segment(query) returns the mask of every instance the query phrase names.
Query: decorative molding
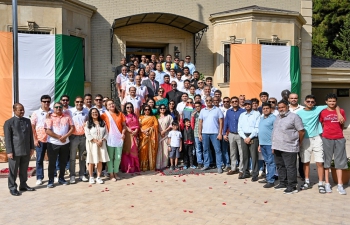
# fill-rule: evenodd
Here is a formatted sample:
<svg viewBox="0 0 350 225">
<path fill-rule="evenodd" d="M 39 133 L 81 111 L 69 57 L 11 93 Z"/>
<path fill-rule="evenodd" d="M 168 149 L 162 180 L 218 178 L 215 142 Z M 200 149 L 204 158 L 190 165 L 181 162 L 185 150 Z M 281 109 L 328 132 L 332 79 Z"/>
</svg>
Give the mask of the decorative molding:
<svg viewBox="0 0 350 225">
<path fill-rule="evenodd" d="M 32 27 L 29 27 L 29 21 L 27 26 L 18 26 L 18 30 L 21 31 L 25 31 L 42 32 L 49 32 L 51 34 L 56 34 L 56 28 L 48 27 L 40 27 L 36 25 L 33 26 L 33 24 L 30 25 Z M 7 25 L 7 30 L 8 32 L 12 32 L 12 25 Z M 34 24 L 36 23 L 34 22 L 33 22 Z"/>
<path fill-rule="evenodd" d="M 36 25 L 34 21 L 27 21 L 28 25 L 28 31 L 34 31 L 35 29 L 35 25 Z"/>
<path fill-rule="evenodd" d="M 266 38 L 256 38 L 257 42 L 256 40 L 256 43 L 259 44 L 263 42 L 274 43 L 285 43 L 287 47 L 288 46 L 291 46 L 291 41 L 289 40 L 283 40 L 279 39 L 277 35 L 272 35 L 272 37 L 270 39 Z"/>
<path fill-rule="evenodd" d="M 87 34 L 83 33 L 81 28 L 75 28 L 74 32 L 73 30 L 68 30 L 68 34 L 73 36 L 80 37 L 85 39 L 87 36 Z"/>
</svg>

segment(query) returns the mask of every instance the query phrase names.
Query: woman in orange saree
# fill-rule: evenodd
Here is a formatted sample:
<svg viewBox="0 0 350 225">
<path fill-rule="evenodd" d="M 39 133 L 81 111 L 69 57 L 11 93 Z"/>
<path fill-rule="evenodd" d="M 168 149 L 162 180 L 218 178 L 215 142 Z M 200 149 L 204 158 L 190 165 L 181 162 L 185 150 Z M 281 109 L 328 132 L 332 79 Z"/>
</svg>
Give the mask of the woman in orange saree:
<svg viewBox="0 0 350 225">
<path fill-rule="evenodd" d="M 140 125 L 140 135 L 139 148 L 140 150 L 139 155 L 140 167 L 141 171 L 155 170 L 156 164 L 156 159 L 158 147 L 158 121 L 156 117 L 152 115 L 152 110 L 150 106 L 146 105 L 143 109 L 142 114 L 139 119 Z"/>
</svg>

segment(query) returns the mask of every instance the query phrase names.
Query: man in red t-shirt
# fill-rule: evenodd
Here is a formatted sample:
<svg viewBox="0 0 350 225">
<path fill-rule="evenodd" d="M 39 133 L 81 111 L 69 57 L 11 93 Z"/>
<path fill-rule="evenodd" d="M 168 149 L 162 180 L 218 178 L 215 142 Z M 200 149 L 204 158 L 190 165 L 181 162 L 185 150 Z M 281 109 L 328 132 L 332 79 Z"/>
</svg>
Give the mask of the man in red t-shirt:
<svg viewBox="0 0 350 225">
<path fill-rule="evenodd" d="M 166 94 L 173 89 L 172 88 L 170 81 L 170 77 L 167 73 L 165 76 L 164 74 L 164 83 L 160 85 L 164 90 L 164 92 L 162 97 L 166 97 Z"/>
<path fill-rule="evenodd" d="M 341 195 L 346 195 L 346 192 L 343 187 L 342 176 L 342 169 L 347 169 L 347 158 L 345 146 L 345 139 L 343 133 L 343 126 L 345 125 L 339 123 L 337 115 L 335 108 L 337 107 L 337 95 L 331 93 L 326 96 L 326 103 L 328 107 L 320 113 L 320 122 L 322 123 L 323 129 L 322 137 L 324 153 L 324 155 L 325 183 L 326 181 L 325 188 L 327 193 L 332 193 L 331 187 L 329 181 L 329 170 L 334 154 L 334 163 L 336 170 L 338 181 L 338 185 L 337 190 Z M 340 109 L 340 113 L 344 118 L 345 121 L 345 113 L 343 109 Z"/>
</svg>

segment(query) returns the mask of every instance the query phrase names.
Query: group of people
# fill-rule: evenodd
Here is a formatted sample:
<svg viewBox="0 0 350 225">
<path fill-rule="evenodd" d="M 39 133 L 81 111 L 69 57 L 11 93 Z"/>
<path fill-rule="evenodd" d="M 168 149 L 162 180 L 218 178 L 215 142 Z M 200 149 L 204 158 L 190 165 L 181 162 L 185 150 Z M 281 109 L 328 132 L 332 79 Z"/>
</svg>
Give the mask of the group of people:
<svg viewBox="0 0 350 225">
<path fill-rule="evenodd" d="M 9 186 L 11 194 L 18 195 L 16 180 L 18 167 L 20 170 L 20 190 L 35 190 L 26 184 L 26 177 L 22 168 L 28 166 L 30 154 L 36 150 L 36 171 L 37 185 L 42 185 L 44 177 L 43 159 L 46 151 L 49 159 L 47 188 L 53 188 L 55 182 L 66 185 L 65 174 L 69 173 L 71 183 L 76 183 L 76 158 L 77 152 L 79 157 L 79 180 L 101 183 L 104 170 L 112 182 L 119 180 L 118 172 L 131 173 L 150 170 L 179 169 L 182 158 L 182 169 L 196 169 L 207 170 L 214 167 L 220 173 L 225 172 L 229 175 L 238 174 L 239 179 L 251 178 L 252 182 L 264 183 L 264 188 L 274 188 L 288 194 L 297 192 L 297 165 L 299 165 L 299 174 L 304 183 L 300 188 L 304 190 L 311 188 L 310 177 L 310 161 L 313 152 L 317 166 L 319 194 L 332 192 L 328 176 L 333 156 L 338 179 L 337 191 L 341 194 L 346 194 L 342 182 L 342 169 L 347 169 L 347 160 L 343 130 L 345 111 L 337 106 L 337 95 L 327 94 L 325 106 L 315 106 L 316 102 L 314 95 L 305 96 L 305 107 L 298 104 L 298 95 L 285 90 L 281 93 L 282 100 L 278 101 L 266 92 L 261 92 L 259 98 L 247 100 L 244 95 L 222 98 L 222 93 L 212 85 L 212 78 L 208 77 L 204 80 L 199 79 L 199 73 L 190 61 L 190 56 L 186 56 L 186 61 L 182 66 L 175 61 L 171 62 L 171 55 L 167 55 L 165 63 L 152 57 L 147 61 L 143 55 L 139 64 L 133 57 L 129 64 L 123 59 L 120 67 L 116 68 L 116 83 L 121 102 L 121 109 L 117 107 L 114 101 L 99 94 L 95 95 L 93 100 L 91 94 L 75 97 L 75 107 L 69 107 L 70 96 L 64 95 L 50 109 L 51 97 L 45 94 L 41 98 L 41 107 L 33 113 L 30 120 L 23 118 L 24 108 L 19 102 L 14 105 L 14 117 L 5 122 L 5 138 L 10 167 Z M 19 141 L 17 134 L 26 136 Z M 149 66 L 149 73 L 144 73 Z M 274 184 L 278 178 L 279 184 Z"/>
</svg>

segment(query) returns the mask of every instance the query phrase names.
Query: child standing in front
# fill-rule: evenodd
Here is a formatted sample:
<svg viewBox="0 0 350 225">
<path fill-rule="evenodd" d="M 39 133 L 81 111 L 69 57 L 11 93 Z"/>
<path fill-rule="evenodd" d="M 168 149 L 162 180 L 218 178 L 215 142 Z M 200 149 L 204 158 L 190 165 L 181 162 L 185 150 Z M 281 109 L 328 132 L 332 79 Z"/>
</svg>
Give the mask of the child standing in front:
<svg viewBox="0 0 350 225">
<path fill-rule="evenodd" d="M 194 134 L 194 129 L 193 131 L 194 124 L 191 125 L 191 121 L 189 119 L 185 118 L 184 121 L 181 117 L 180 122 L 180 130 L 182 131 L 183 137 L 183 146 L 184 150 L 183 154 L 184 164 L 183 169 L 187 169 L 189 165 L 191 169 L 196 169 L 196 168 L 193 163 L 194 159 L 194 145 L 195 141 Z"/>
<path fill-rule="evenodd" d="M 168 137 L 168 141 L 167 141 L 169 152 L 170 164 L 171 162 L 170 170 L 174 170 L 178 165 L 178 158 L 180 157 L 180 153 L 182 150 L 182 136 L 180 131 L 178 130 L 179 126 L 177 122 L 172 122 L 172 130 L 169 132 Z"/>
</svg>

